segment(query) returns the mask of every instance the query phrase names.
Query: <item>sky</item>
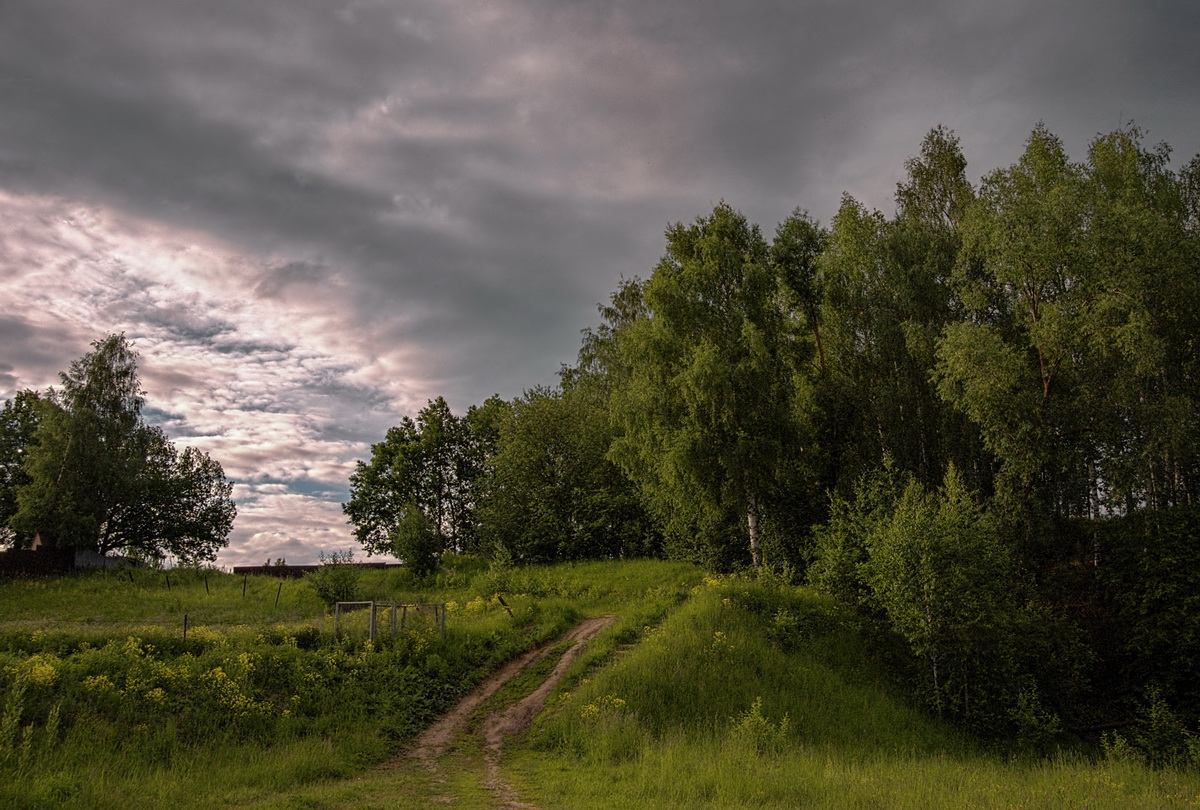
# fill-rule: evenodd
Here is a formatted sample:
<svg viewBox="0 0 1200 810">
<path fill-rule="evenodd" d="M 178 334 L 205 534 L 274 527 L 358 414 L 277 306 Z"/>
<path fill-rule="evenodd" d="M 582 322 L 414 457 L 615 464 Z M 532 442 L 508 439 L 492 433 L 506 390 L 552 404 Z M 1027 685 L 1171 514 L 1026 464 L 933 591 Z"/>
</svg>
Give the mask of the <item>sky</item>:
<svg viewBox="0 0 1200 810">
<path fill-rule="evenodd" d="M 240 515 L 218 564 L 311 563 L 322 553 L 358 548 L 341 511 L 351 471 L 390 426 L 442 395 L 457 414 L 495 394 L 511 399 L 534 385 L 551 385 L 622 278 L 648 276 L 664 250 L 664 230 L 729 202 L 771 237 L 777 224 L 798 206 L 827 225 L 845 193 L 891 216 L 896 185 L 929 129 L 944 124 L 959 136 L 972 181 L 1015 161 L 1040 121 L 1081 161 L 1091 139 L 1135 122 L 1150 143 L 1167 142 L 1178 166 L 1200 151 L 1200 8 L 1189 0 L 738 0 L 89 0 L 0 0 L 0 400 L 58 383 L 58 374 L 108 334 L 123 331 L 138 352 L 148 420 L 220 461 L 232 482 Z"/>
</svg>

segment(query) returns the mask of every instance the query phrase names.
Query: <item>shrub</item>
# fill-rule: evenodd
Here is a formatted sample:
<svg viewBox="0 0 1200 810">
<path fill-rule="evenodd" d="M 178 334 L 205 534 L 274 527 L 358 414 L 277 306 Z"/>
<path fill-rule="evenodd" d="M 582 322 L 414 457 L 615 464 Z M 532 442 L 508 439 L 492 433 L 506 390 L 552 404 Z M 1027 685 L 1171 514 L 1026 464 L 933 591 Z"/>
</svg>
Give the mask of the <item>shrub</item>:
<svg viewBox="0 0 1200 810">
<path fill-rule="evenodd" d="M 762 714 L 762 697 L 756 697 L 750 708 L 738 716 L 731 718 L 732 725 L 731 734 L 732 739 L 743 747 L 759 754 L 778 753 L 786 746 L 790 731 L 791 723 L 788 715 L 784 714 L 778 723 L 774 723 Z"/>
<path fill-rule="evenodd" d="M 331 553 L 327 558 L 322 551 L 320 555 L 321 567 L 305 576 L 306 583 L 325 604 L 331 607 L 338 601 L 354 601 L 358 589 L 359 571 L 353 564 L 353 551 Z"/>
</svg>

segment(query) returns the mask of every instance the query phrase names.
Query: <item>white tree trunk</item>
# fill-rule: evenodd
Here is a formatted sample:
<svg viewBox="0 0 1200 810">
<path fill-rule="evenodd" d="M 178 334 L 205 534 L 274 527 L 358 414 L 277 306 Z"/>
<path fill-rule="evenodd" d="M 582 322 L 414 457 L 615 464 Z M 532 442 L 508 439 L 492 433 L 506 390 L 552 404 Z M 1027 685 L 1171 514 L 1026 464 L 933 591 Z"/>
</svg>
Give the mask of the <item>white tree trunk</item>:
<svg viewBox="0 0 1200 810">
<path fill-rule="evenodd" d="M 748 496 L 747 521 L 750 547 L 753 566 L 756 572 L 761 570 L 761 559 L 758 523 L 759 519 L 756 499 L 752 494 Z"/>
</svg>

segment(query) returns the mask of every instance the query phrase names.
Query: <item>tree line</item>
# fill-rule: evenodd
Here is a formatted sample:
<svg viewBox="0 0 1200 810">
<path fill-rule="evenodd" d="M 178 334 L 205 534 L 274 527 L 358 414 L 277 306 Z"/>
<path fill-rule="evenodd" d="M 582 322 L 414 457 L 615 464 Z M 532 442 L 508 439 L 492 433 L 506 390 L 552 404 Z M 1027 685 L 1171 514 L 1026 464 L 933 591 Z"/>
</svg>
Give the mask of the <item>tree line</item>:
<svg viewBox="0 0 1200 810">
<path fill-rule="evenodd" d="M 171 557 L 184 564 L 212 560 L 226 543 L 237 511 L 230 497 L 232 489 L 219 462 L 195 447 L 176 448 L 159 427 L 148 425 L 142 415 L 144 399 L 137 372 L 137 355 L 122 333 L 92 343 L 93 349 L 60 375 L 61 387 L 43 392 L 22 390 L 0 410 L 0 544 L 21 548 L 38 546 L 107 554 L 116 551 L 153 563 Z"/>
<path fill-rule="evenodd" d="M 1190 606 L 1200 580 L 1195 541 L 1200 535 L 1200 402 L 1200 157 L 1173 170 L 1168 145 L 1149 146 L 1136 126 L 1095 137 L 1083 161 L 1071 161 L 1060 139 L 1039 124 L 1016 163 L 969 182 L 959 140 L 944 126 L 929 131 L 896 189 L 893 215 L 873 211 L 847 194 L 828 227 L 797 208 L 768 237 L 724 201 L 691 223 L 670 225 L 663 256 L 646 279 L 623 279 L 554 388 L 536 388 L 509 402 L 495 397 L 455 417 L 440 398 L 390 432 L 353 474 L 346 513 L 369 553 L 392 553 L 429 571 L 445 549 L 525 562 L 662 554 L 723 570 L 744 568 L 811 582 L 831 591 L 895 644 L 932 708 L 958 718 L 1047 730 L 1060 721 L 1085 730 L 1135 712 L 1137 685 L 1151 683 L 1200 719 L 1200 624 Z"/>
</svg>

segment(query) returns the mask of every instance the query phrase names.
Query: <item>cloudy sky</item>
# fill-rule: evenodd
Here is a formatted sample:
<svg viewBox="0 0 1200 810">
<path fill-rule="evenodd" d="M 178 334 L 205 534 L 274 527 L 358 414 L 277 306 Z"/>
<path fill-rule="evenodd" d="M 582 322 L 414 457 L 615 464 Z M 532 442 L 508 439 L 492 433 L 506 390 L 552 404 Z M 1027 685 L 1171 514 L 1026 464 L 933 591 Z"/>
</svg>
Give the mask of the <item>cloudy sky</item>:
<svg viewBox="0 0 1200 810">
<path fill-rule="evenodd" d="M 1179 165 L 1200 150 L 1200 9 L 1191 0 L 847 0 L 543 0 L 0 0 L 0 400 L 23 388 L 45 388 L 95 340 L 123 330 L 139 351 L 150 414 L 178 444 L 198 445 L 220 461 L 235 484 L 240 513 L 222 565 L 314 561 L 319 552 L 355 547 L 340 510 L 353 465 L 390 426 L 441 394 L 458 413 L 496 392 L 507 399 L 554 378 L 622 276 L 648 275 L 662 251 L 666 226 L 704 214 L 723 198 L 771 233 L 797 205 L 827 224 L 844 192 L 890 215 L 894 187 L 927 130 L 941 122 L 959 134 L 974 179 L 1017 158 L 1031 129 L 1041 120 L 1082 160 L 1089 139 L 1134 120 L 1152 141 L 1172 144 Z"/>
</svg>

